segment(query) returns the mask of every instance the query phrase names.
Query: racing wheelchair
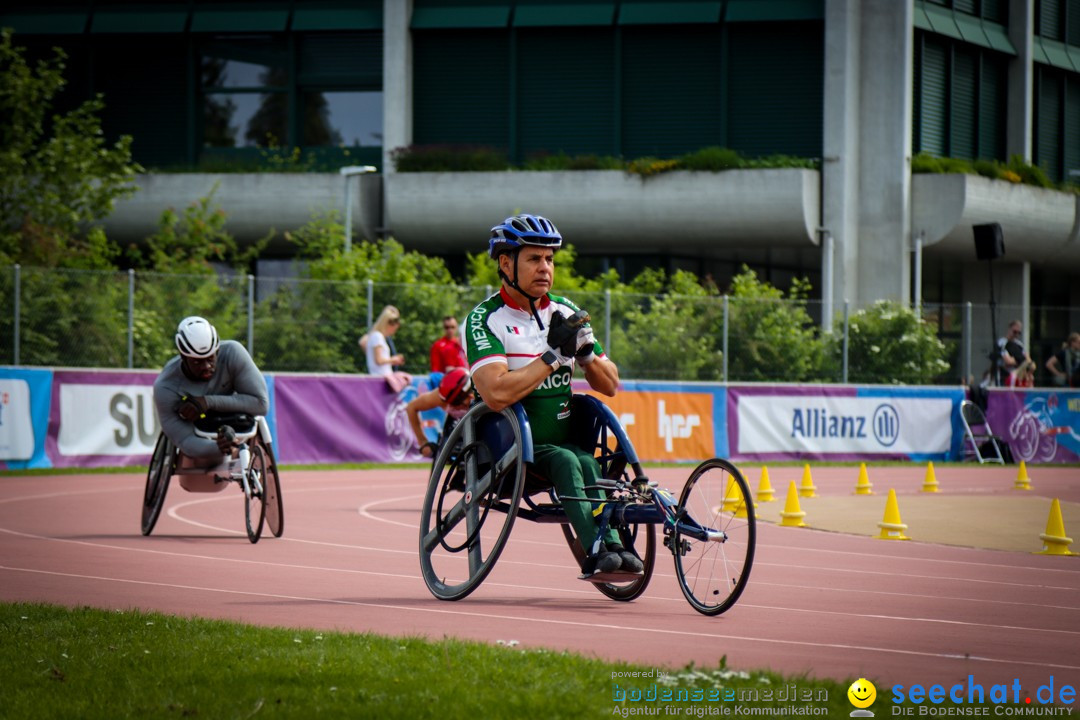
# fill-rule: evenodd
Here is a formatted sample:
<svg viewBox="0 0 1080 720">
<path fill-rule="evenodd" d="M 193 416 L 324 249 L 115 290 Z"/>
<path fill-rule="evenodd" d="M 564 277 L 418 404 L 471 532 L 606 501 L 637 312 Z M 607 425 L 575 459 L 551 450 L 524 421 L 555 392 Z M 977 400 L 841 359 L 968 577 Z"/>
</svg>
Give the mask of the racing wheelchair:
<svg viewBox="0 0 1080 720">
<path fill-rule="evenodd" d="M 238 484 L 243 492 L 247 536 L 251 543 L 259 542 L 265 521 L 275 538 L 283 534 L 283 508 L 279 474 L 268 423 L 264 417 L 237 413 L 203 418 L 195 422 L 195 434 L 208 439 L 216 439 L 218 430 L 226 426 L 234 431 L 238 446 L 222 466 L 208 467 L 185 455 L 163 433 L 159 435 L 149 466 L 142 508 L 141 530 L 144 536 L 151 533 L 160 515 L 172 476 L 178 476 L 181 487 L 190 492 L 219 492 L 232 482 Z"/>
<path fill-rule="evenodd" d="M 568 502 L 590 502 L 601 536 L 610 528 L 617 530 L 623 545 L 639 556 L 645 569 L 640 573 L 597 573 L 586 577 L 601 593 L 616 601 L 629 601 L 641 596 L 649 583 L 658 551 L 656 525 L 662 526 L 662 546 L 673 555 L 676 577 L 683 595 L 694 609 L 708 616 L 719 615 L 734 606 L 748 581 L 755 553 L 756 527 L 751 491 L 739 470 L 727 460 L 714 458 L 702 462 L 689 475 L 678 498 L 646 477 L 630 440 L 612 411 L 592 395 L 573 395 L 571 439 L 596 458 L 603 474 L 598 486 L 607 497 L 602 503 L 585 497 L 558 497 L 551 483 L 530 470 L 533 448 L 529 419 L 519 402 L 496 413 L 481 401 L 472 407 L 443 441 L 433 463 L 422 509 L 419 542 L 421 571 L 429 591 L 440 600 L 460 600 L 477 588 L 491 571 L 504 548 L 516 518 L 559 525 L 576 561 L 582 566 L 589 552 L 576 537 L 563 506 Z"/>
</svg>

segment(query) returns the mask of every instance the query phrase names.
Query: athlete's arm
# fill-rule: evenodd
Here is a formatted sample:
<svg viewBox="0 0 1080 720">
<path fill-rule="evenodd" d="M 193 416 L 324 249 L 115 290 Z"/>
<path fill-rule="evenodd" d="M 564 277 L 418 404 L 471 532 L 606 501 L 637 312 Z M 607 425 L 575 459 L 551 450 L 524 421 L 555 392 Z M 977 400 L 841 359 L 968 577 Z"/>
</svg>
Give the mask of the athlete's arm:
<svg viewBox="0 0 1080 720">
<path fill-rule="evenodd" d="M 234 343 L 229 349 L 228 355 L 222 358 L 221 367 L 216 371 L 226 373 L 232 378 L 233 395 L 210 395 L 205 398 L 209 408 L 221 413 L 236 412 L 265 416 L 269 409 L 269 402 L 267 386 L 264 378 L 243 346 Z"/>
<path fill-rule="evenodd" d="M 553 373 L 553 367 L 539 358 L 530 363 L 513 371 L 509 370 L 506 364 L 499 362 L 492 362 L 473 371 L 473 382 L 480 395 L 492 410 L 499 411 L 528 396 Z"/>
<path fill-rule="evenodd" d="M 431 390 L 417 396 L 406 405 L 406 413 L 417 442 L 417 446 L 422 448 L 428 441 L 422 430 L 422 426 L 419 415 L 420 412 L 433 409 L 439 406 L 442 402 L 438 395 L 438 390 Z"/>
<path fill-rule="evenodd" d="M 610 397 L 615 397 L 619 382 L 619 374 L 616 364 L 604 357 L 597 357 L 587 365 L 583 365 L 585 377 L 591 388 Z"/>
</svg>

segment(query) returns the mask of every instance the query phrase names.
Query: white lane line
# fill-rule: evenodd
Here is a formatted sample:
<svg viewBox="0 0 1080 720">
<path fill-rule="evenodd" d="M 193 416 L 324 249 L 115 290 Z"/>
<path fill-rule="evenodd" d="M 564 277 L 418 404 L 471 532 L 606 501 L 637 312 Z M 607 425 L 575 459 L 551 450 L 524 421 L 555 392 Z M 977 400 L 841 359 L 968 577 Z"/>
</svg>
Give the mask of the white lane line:
<svg viewBox="0 0 1080 720">
<path fill-rule="evenodd" d="M 355 601 L 237 590 L 79 574 L 0 566 L 0 570 L 38 574 L 82 580 L 110 582 L 203 592 L 325 604 L 331 604 L 409 612 L 480 618 L 489 623 L 498 620 L 519 624 L 558 625 L 594 629 L 599 628 L 630 633 L 693 637 L 698 640 L 704 638 L 720 640 L 817 648 L 825 648 L 881 654 L 892 654 L 928 658 L 1027 666 L 1080 671 L 1080 666 L 970 655 L 903 650 L 893 648 L 764 638 L 757 636 L 743 636 L 695 631 L 688 631 L 606 623 L 565 620 L 500 614 L 489 611 L 477 612 L 432 608 L 423 608 L 407 605 Z"/>
<path fill-rule="evenodd" d="M 36 539 L 131 552 L 141 552 L 190 559 L 226 562 L 333 573 L 342 573 L 411 580 L 422 582 L 421 575 L 402 574 L 266 561 L 224 557 L 142 548 L 136 548 L 33 535 L 0 528 L 0 531 Z M 911 622 L 930 623 L 1008 631 L 1033 632 L 1070 635 L 1080 635 L 1080 631 L 967 622 L 954 620 L 834 611 L 751 603 L 745 602 L 739 604 L 740 608 L 858 618 L 899 622 Z M 593 595 L 593 590 L 577 590 L 546 586 L 524 585 L 520 583 L 504 583 L 487 580 L 484 585 L 517 590 L 529 590 L 544 593 L 559 593 L 575 595 Z M 654 596 L 643 599 L 673 603 L 684 601 L 682 596 Z M 673 577 L 657 573 L 653 577 Z M 534 563 L 514 563 L 522 565 L 539 565 Z M 542 565 L 547 567 L 566 568 L 562 566 Z"/>
</svg>

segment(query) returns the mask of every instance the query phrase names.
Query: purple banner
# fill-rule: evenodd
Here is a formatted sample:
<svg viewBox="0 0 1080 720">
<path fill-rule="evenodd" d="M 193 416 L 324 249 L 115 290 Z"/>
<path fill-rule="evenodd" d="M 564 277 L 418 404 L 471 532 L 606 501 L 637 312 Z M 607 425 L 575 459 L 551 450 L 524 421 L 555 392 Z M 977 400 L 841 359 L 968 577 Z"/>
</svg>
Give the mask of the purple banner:
<svg viewBox="0 0 1080 720">
<path fill-rule="evenodd" d="M 393 393 L 382 378 L 367 376 L 302 376 L 278 375 L 275 379 L 275 400 L 279 442 L 279 462 L 302 464 L 317 463 L 421 461 L 405 412 L 405 405 L 417 392 L 411 385 L 398 394 Z"/>
<path fill-rule="evenodd" d="M 1074 463 L 1080 461 L 1080 390 L 1023 390 L 1004 389 L 990 391 L 987 406 L 987 420 L 994 434 L 1005 439 L 1009 445 L 1015 460 L 1036 463 Z"/>
</svg>

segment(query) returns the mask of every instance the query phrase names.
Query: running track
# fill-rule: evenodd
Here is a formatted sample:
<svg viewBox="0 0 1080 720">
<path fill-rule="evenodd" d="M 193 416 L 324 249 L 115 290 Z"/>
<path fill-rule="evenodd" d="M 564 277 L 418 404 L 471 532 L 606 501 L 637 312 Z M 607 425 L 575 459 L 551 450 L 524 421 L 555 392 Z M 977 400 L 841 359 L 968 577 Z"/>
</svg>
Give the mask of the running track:
<svg viewBox="0 0 1080 720">
<path fill-rule="evenodd" d="M 184 493 L 174 481 L 153 536 L 140 536 L 139 520 L 143 475 L 102 475 L 0 478 L 0 599 L 147 610 L 221 618 L 266 625 L 472 639 L 488 643 L 516 640 L 524 646 L 566 649 L 617 660 L 676 668 L 691 662 L 712 667 L 726 654 L 729 666 L 841 679 L 865 676 L 893 683 L 951 684 L 973 678 L 986 687 L 1018 678 L 1029 692 L 1050 679 L 1080 687 L 1080 559 L 914 543 L 891 543 L 836 533 L 759 524 L 757 557 L 748 589 L 734 609 L 714 619 L 694 612 L 680 594 L 669 556 L 660 553 L 653 579 L 645 595 L 631 603 L 615 603 L 579 579 L 558 529 L 520 521 L 492 575 L 470 597 L 455 603 L 438 602 L 428 593 L 418 572 L 416 523 L 426 480 L 422 470 L 286 472 L 283 477 L 287 532 L 278 540 L 268 534 L 254 547 L 244 536 L 241 496 L 234 486 L 212 495 Z M 1041 467 L 1038 472 L 1047 497 L 1080 500 L 1080 471 Z M 1008 488 L 1016 469 L 976 470 L 951 470 L 951 482 L 973 492 L 992 485 Z M 851 468 L 814 470 L 819 492 L 849 493 Z M 661 469 L 650 474 L 665 485 L 677 489 L 690 470 Z"/>
</svg>

